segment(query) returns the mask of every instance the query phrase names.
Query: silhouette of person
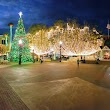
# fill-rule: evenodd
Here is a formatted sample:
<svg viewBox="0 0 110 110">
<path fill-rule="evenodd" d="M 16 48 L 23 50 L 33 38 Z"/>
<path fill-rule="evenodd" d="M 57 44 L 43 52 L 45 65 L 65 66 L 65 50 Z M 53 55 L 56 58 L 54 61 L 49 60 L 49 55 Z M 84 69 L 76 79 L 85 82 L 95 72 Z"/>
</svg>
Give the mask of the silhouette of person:
<svg viewBox="0 0 110 110">
<path fill-rule="evenodd" d="M 78 67 L 79 67 L 79 63 L 80 61 L 78 57 L 77 62 Z"/>
</svg>

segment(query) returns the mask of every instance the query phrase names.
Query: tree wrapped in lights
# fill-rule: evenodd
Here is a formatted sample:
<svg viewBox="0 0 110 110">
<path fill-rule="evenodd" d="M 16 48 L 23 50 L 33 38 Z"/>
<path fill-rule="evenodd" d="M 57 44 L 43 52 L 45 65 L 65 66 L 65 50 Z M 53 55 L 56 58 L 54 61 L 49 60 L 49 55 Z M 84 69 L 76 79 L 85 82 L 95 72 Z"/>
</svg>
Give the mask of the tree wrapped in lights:
<svg viewBox="0 0 110 110">
<path fill-rule="evenodd" d="M 42 27 L 42 24 L 40 28 L 40 25 L 32 25 L 34 26 L 30 27 L 30 31 L 32 34 L 30 35 L 29 34 L 27 35 L 29 39 L 31 45 L 33 45 L 35 47 L 36 53 L 49 53 L 52 47 L 53 51 L 59 54 L 60 47 L 59 42 L 62 41 L 62 55 L 70 55 L 68 56 L 77 55 L 89 55 L 94 53 L 100 50 L 101 43 L 99 38 L 98 40 L 99 35 L 100 36 L 98 32 L 95 30 L 92 31 L 88 26 L 80 27 L 79 26 L 74 19 L 72 22 L 64 23 L 63 21 L 59 20 L 55 22 L 54 25 L 47 29 Z M 32 35 L 32 38 L 31 36 Z"/>
<path fill-rule="evenodd" d="M 89 55 L 94 53 L 100 50 L 100 48 L 101 44 L 99 39 L 96 38 L 101 35 L 97 34 L 97 35 L 90 30 L 89 27 L 85 26 L 83 28 L 79 28 L 77 25 L 73 26 L 75 25 L 70 26 L 67 22 L 67 28 L 62 30 L 63 29 L 59 27 L 61 26 L 56 26 L 58 27 L 54 30 L 53 31 L 50 36 L 51 36 L 50 39 L 54 49 L 55 52 L 56 50 L 56 53 L 59 53 L 59 41 L 60 41 L 64 42 L 62 44 L 62 55 Z M 57 33 L 57 37 L 56 35 Z"/>
<path fill-rule="evenodd" d="M 42 24 L 36 24 L 32 26 L 29 28 L 29 32 L 31 32 L 26 35 L 28 39 L 28 40 L 30 43 L 31 51 L 35 50 L 34 51 L 34 53 L 38 54 L 36 55 L 41 55 L 49 53 L 47 52 L 50 51 L 49 40 L 48 36 L 47 35 L 48 31 L 47 33 L 46 26 Z"/>
<path fill-rule="evenodd" d="M 21 59 L 21 62 L 28 62 L 32 61 L 32 56 L 30 52 L 28 41 L 26 37 L 25 38 L 26 35 L 23 23 L 22 16 L 21 18 L 22 13 L 21 12 L 19 13 L 20 17 L 18 21 L 17 27 L 15 31 L 14 39 L 13 39 L 10 53 L 10 57 L 9 57 L 11 61 L 17 61 L 18 63 L 19 59 L 19 55 L 21 51 L 22 54 Z M 19 43 L 19 40 L 22 40 L 22 45 L 17 44 Z M 19 50 L 19 49 L 21 45 L 21 47 L 23 49 Z"/>
</svg>

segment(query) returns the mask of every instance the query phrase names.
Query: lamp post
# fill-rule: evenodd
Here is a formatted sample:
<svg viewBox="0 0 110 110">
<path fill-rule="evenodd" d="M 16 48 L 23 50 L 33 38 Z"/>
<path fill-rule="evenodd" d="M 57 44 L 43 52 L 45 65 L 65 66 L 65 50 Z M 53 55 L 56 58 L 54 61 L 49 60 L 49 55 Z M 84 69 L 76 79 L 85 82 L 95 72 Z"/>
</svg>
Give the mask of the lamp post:
<svg viewBox="0 0 110 110">
<path fill-rule="evenodd" d="M 35 47 L 34 44 L 31 48 L 32 52 L 33 63 L 35 63 L 35 59 L 34 52 Z"/>
<path fill-rule="evenodd" d="M 22 43 L 23 45 L 21 38 L 18 42 L 19 48 L 19 65 L 21 65 L 21 61 L 22 51 Z"/>
<path fill-rule="evenodd" d="M 61 58 L 61 51 L 62 45 L 62 41 L 59 42 L 60 46 L 60 63 L 62 59 Z"/>
<path fill-rule="evenodd" d="M 34 48 L 33 51 L 33 63 L 35 63 L 34 54 Z"/>
<path fill-rule="evenodd" d="M 51 62 L 53 59 L 53 53 L 54 49 L 52 47 L 51 50 L 50 56 Z"/>
</svg>

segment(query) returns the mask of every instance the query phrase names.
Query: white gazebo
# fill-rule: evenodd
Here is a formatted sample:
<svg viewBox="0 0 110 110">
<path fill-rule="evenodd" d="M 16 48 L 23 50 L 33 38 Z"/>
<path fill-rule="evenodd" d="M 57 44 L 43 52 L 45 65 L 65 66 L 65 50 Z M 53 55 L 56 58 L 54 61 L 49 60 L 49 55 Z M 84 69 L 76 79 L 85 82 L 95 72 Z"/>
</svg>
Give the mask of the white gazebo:
<svg viewBox="0 0 110 110">
<path fill-rule="evenodd" d="M 102 59 L 110 59 L 110 48 L 108 46 L 104 46 L 101 51 L 100 55 Z"/>
</svg>

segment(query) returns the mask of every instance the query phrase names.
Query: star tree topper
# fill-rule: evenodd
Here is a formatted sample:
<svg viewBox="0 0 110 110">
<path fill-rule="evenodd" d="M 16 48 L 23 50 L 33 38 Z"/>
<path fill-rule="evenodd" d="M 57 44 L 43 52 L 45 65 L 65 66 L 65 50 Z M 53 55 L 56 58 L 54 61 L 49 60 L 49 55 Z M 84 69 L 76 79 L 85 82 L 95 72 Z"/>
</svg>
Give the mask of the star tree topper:
<svg viewBox="0 0 110 110">
<path fill-rule="evenodd" d="M 21 11 L 18 13 L 20 17 L 21 18 L 23 14 Z"/>
</svg>

